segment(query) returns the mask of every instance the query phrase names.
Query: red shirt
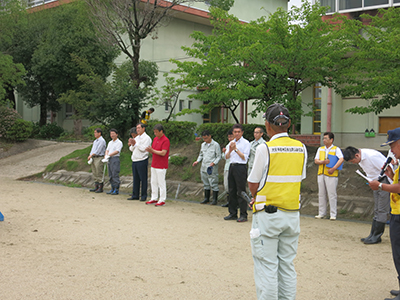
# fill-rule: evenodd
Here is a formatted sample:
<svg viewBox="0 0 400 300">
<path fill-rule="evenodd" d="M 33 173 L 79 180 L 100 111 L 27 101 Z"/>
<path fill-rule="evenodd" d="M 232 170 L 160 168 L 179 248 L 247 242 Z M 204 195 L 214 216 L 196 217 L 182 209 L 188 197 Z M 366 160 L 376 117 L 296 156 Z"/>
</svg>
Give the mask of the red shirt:
<svg viewBox="0 0 400 300">
<path fill-rule="evenodd" d="M 168 138 L 164 135 L 160 138 L 156 137 L 153 139 L 152 148 L 155 150 L 159 151 L 163 150 L 167 150 L 167 152 L 165 156 L 161 156 L 153 153 L 153 155 L 151 167 L 159 169 L 168 169 L 168 162 L 170 146 L 170 142 Z"/>
</svg>

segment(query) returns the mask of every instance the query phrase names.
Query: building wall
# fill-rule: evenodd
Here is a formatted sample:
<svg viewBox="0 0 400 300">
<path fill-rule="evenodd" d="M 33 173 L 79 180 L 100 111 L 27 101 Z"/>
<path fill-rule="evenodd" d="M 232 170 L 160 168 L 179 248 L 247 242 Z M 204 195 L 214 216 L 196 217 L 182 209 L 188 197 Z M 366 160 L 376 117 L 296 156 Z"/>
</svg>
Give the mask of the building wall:
<svg viewBox="0 0 400 300">
<path fill-rule="evenodd" d="M 350 146 L 361 148 L 381 149 L 380 145 L 386 141 L 386 133 L 379 133 L 379 117 L 400 117 L 400 106 L 398 106 L 388 109 L 377 115 L 370 113 L 362 115 L 356 114 L 352 114 L 345 111 L 348 109 L 357 106 L 365 106 L 372 100 L 366 100 L 355 97 L 351 97 L 343 98 L 332 90 L 332 107 L 331 130 L 335 135 L 335 144 L 343 148 Z M 327 108 L 328 88 L 323 87 L 321 98 L 322 103 L 321 108 L 321 133 L 327 132 Z M 302 117 L 301 134 L 312 134 L 312 117 Z M 304 103 L 312 103 L 313 95 L 312 88 L 309 88 L 302 93 L 302 99 Z M 374 129 L 375 133 L 375 137 L 365 137 L 365 129 L 369 130 Z"/>
</svg>

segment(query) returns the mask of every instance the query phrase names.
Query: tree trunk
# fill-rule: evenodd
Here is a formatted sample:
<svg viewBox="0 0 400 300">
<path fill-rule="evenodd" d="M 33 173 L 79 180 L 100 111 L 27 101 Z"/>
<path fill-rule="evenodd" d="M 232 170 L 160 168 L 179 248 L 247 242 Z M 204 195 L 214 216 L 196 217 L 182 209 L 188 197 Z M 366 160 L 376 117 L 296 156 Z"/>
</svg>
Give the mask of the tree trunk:
<svg viewBox="0 0 400 300">
<path fill-rule="evenodd" d="M 78 136 L 82 135 L 82 120 L 80 119 L 74 119 L 74 134 Z"/>
<path fill-rule="evenodd" d="M 39 126 L 45 126 L 47 122 L 47 105 L 45 104 L 41 104 L 40 107 L 40 113 Z"/>
</svg>

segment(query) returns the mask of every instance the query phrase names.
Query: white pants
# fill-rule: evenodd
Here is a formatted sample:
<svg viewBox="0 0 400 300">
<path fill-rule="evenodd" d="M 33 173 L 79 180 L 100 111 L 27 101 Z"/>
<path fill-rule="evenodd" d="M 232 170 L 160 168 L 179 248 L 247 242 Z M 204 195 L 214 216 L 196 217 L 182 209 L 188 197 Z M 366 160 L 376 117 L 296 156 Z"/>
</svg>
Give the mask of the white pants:
<svg viewBox="0 0 400 300">
<path fill-rule="evenodd" d="M 160 197 L 158 202 L 165 202 L 166 198 L 166 182 L 165 178 L 167 169 L 159 169 L 151 167 L 151 200 L 158 200 L 158 189 L 160 192 Z"/>
<path fill-rule="evenodd" d="M 258 300 L 294 300 L 296 297 L 296 291 L 297 277 L 293 262 L 297 252 L 300 227 L 299 212 L 286 212 L 278 210 L 276 213 L 269 214 L 263 211 L 253 214 L 252 229 L 250 233 L 253 258 L 255 283 Z"/>
<path fill-rule="evenodd" d="M 318 182 L 319 196 L 319 216 L 326 216 L 327 212 L 327 203 L 329 199 L 330 211 L 330 217 L 336 217 L 337 213 L 337 193 L 338 177 L 331 177 L 323 175 L 318 175 L 317 178 Z"/>
</svg>

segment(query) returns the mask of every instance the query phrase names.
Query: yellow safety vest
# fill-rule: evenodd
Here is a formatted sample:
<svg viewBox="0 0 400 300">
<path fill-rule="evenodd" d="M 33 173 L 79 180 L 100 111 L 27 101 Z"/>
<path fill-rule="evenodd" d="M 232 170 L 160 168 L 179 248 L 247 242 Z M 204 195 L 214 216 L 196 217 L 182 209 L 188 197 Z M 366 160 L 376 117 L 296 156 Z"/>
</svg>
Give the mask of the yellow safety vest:
<svg viewBox="0 0 400 300">
<path fill-rule="evenodd" d="M 147 122 L 150 118 L 150 113 L 149 115 L 148 111 L 146 111 L 145 116 L 145 118 L 141 120 L 141 123 L 145 124 L 146 126 L 147 124 Z"/>
<path fill-rule="evenodd" d="M 263 204 L 268 205 L 273 205 L 284 210 L 298 210 L 300 207 L 300 191 L 303 169 L 305 163 L 305 153 L 303 145 L 300 141 L 284 136 L 265 143 L 268 146 L 269 164 L 266 176 L 266 180 L 264 185 L 257 193 L 256 201 L 252 211 L 258 211 L 257 207 L 263 207 Z M 258 199 L 263 199 L 265 195 L 266 200 L 259 202 Z M 262 147 L 265 145 L 261 145 L 258 147 Z"/>
<path fill-rule="evenodd" d="M 391 200 L 390 204 L 392 212 L 391 210 L 392 215 L 393 214 L 400 214 L 400 195 L 397 193 L 391 193 L 390 196 L 391 196 Z M 399 172 L 400 168 L 398 168 L 395 172 L 392 185 L 393 184 L 398 184 L 399 180 Z"/>
<path fill-rule="evenodd" d="M 334 174 L 329 174 L 328 171 L 330 168 L 323 164 L 320 164 L 318 170 L 318 175 L 322 175 L 321 174 L 332 177 L 338 177 L 338 170 L 336 170 L 332 173 Z M 319 158 L 320 160 L 324 160 L 326 159 L 325 155 L 325 151 L 326 147 L 325 146 L 321 147 L 319 154 L 320 152 Z M 329 151 L 329 153 L 327 154 L 331 155 L 336 156 L 336 151 L 337 147 L 335 146 L 333 146 Z"/>
</svg>

